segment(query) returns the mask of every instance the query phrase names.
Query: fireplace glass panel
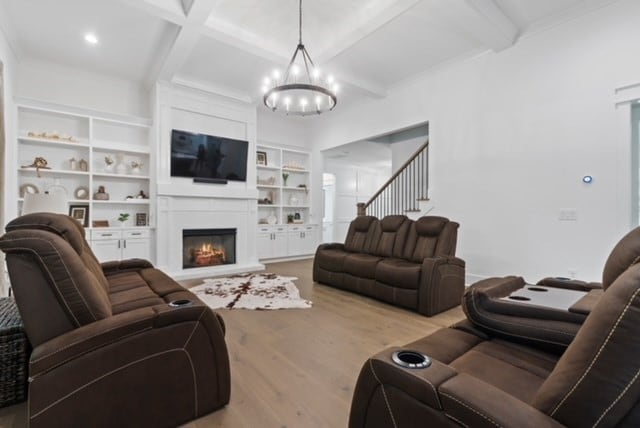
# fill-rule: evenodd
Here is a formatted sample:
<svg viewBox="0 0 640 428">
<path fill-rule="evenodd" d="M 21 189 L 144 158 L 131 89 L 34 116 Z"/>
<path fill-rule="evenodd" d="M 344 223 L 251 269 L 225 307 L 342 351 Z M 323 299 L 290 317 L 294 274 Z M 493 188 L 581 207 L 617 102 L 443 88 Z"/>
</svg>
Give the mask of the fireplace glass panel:
<svg viewBox="0 0 640 428">
<path fill-rule="evenodd" d="M 207 267 L 220 265 L 235 264 L 236 236 L 236 229 L 191 229 L 187 230 L 183 230 L 183 269 Z"/>
</svg>

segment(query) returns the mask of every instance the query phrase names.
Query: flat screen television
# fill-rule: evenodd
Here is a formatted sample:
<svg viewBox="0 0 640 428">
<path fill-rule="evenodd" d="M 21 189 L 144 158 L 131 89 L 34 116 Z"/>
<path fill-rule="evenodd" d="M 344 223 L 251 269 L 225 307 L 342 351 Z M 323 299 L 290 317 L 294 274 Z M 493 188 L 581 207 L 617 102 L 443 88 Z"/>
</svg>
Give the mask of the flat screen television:
<svg viewBox="0 0 640 428">
<path fill-rule="evenodd" d="M 246 181 L 248 146 L 248 141 L 194 133 L 180 130 L 172 130 L 171 143 L 171 176 L 242 181 Z"/>
</svg>

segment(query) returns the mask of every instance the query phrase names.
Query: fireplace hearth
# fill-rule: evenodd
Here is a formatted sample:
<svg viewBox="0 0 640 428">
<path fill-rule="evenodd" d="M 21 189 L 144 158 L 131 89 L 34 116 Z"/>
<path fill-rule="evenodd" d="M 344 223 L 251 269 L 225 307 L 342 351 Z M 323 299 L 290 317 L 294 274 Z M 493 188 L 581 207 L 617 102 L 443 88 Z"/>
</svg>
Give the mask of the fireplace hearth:
<svg viewBox="0 0 640 428">
<path fill-rule="evenodd" d="M 221 265 L 236 264 L 236 229 L 183 229 L 183 269 L 208 267 Z"/>
</svg>

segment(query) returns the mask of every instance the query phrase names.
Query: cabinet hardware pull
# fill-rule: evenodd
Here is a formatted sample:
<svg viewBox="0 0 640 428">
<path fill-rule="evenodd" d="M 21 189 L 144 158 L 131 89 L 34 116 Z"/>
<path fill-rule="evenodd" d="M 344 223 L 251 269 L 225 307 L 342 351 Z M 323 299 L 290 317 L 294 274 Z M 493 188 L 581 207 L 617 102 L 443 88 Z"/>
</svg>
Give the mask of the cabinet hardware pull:
<svg viewBox="0 0 640 428">
<path fill-rule="evenodd" d="M 139 232 L 134 232 L 136 233 L 131 233 L 132 236 L 138 236 L 142 234 Z"/>
<path fill-rule="evenodd" d="M 123 240 L 123 248 L 126 249 L 126 240 Z"/>
<path fill-rule="evenodd" d="M 122 248 L 121 247 L 121 244 L 119 239 L 118 241 L 118 249 Z"/>
<path fill-rule="evenodd" d="M 112 234 L 110 233 L 105 233 L 101 234 L 101 236 L 112 236 Z"/>
</svg>

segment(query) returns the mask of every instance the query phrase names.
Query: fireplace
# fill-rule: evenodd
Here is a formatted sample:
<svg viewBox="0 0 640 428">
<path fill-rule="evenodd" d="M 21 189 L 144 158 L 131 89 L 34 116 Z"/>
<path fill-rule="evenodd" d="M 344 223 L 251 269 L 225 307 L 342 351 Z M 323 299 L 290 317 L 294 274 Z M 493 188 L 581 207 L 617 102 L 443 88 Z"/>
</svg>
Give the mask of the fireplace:
<svg viewBox="0 0 640 428">
<path fill-rule="evenodd" d="M 183 229 L 183 269 L 207 267 L 231 264 L 236 264 L 236 228 L 229 228 L 227 229 Z"/>
</svg>

